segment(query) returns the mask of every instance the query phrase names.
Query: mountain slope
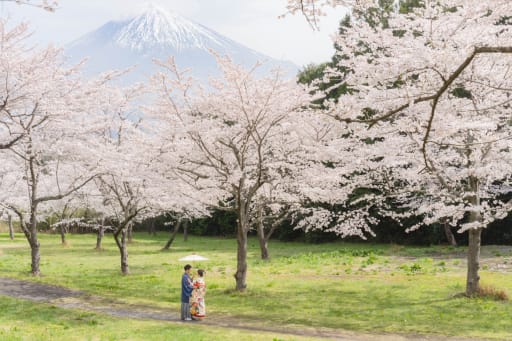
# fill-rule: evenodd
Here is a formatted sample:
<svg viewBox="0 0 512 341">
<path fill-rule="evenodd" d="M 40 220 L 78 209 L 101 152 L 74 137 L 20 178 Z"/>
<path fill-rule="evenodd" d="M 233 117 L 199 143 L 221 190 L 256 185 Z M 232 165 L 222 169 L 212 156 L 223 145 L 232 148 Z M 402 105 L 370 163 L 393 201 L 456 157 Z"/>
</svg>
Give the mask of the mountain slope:
<svg viewBox="0 0 512 341">
<path fill-rule="evenodd" d="M 85 68 L 87 74 L 92 75 L 112 69 L 121 69 L 136 65 L 136 69 L 125 78 L 123 82 L 143 81 L 156 70 L 153 59 L 167 59 L 170 55 L 174 56 L 177 64 L 181 69 L 190 68 L 193 75 L 201 80 L 218 73 L 214 58 L 209 50 L 213 50 L 222 55 L 228 55 L 236 62 L 245 66 L 249 67 L 258 61 L 265 61 L 266 70 L 276 67 L 281 67 L 289 76 L 294 76 L 298 67 L 289 62 L 278 61 L 257 52 L 221 35 L 214 31 L 173 13 L 169 13 L 157 7 L 151 6 L 143 13 L 131 19 L 122 21 L 111 21 L 66 46 L 65 51 L 71 62 L 77 62 L 82 59 L 88 57 L 88 62 Z"/>
</svg>

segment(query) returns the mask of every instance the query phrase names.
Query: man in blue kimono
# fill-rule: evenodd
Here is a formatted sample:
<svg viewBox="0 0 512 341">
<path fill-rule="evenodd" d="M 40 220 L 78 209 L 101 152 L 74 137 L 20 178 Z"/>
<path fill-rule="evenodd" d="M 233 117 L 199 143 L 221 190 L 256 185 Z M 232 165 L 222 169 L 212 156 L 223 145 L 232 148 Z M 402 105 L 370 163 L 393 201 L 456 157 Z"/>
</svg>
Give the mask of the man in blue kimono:
<svg viewBox="0 0 512 341">
<path fill-rule="evenodd" d="M 190 307 L 190 297 L 192 293 L 193 289 L 193 283 L 191 275 L 190 276 L 192 266 L 188 264 L 184 266 L 184 273 L 182 277 L 182 281 L 181 304 L 181 320 L 188 321 L 192 320 L 191 316 Z"/>
</svg>

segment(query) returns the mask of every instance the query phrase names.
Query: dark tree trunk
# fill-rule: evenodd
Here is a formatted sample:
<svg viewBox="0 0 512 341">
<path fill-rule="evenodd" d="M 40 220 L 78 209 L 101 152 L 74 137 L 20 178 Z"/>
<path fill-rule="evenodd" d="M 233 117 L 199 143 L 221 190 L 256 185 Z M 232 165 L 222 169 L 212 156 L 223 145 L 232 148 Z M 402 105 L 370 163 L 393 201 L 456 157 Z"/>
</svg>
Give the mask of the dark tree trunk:
<svg viewBox="0 0 512 341">
<path fill-rule="evenodd" d="M 155 224 L 155 220 L 156 219 L 152 218 L 151 217 L 150 222 L 148 226 L 148 233 L 153 236 L 156 236 Z"/>
<path fill-rule="evenodd" d="M 247 272 L 247 250 L 248 252 L 247 238 L 249 223 L 245 207 L 238 208 L 237 235 L 237 270 L 234 276 L 236 281 L 236 290 L 241 291 L 245 291 L 247 286 L 246 282 Z"/>
<path fill-rule="evenodd" d="M 129 275 L 128 258 L 128 245 L 127 241 L 128 237 L 129 227 L 132 223 L 132 221 L 137 215 L 139 211 L 132 207 L 127 207 L 129 208 L 125 208 L 124 215 L 124 219 L 118 226 L 115 230 L 113 234 L 115 240 L 117 245 L 120 252 L 121 260 L 121 271 L 123 275 Z"/>
<path fill-rule="evenodd" d="M 99 227 L 97 233 L 97 238 L 96 245 L 95 249 L 98 250 L 102 250 L 102 241 L 104 234 L 104 226 L 102 225 L 100 226 Z"/>
<path fill-rule="evenodd" d="M 246 282 L 247 270 L 247 233 L 239 228 L 237 232 L 237 270 L 235 274 L 236 284 L 236 290 L 240 291 L 244 291 L 247 286 Z"/>
<path fill-rule="evenodd" d="M 36 235 L 32 237 L 30 242 L 31 250 L 31 271 L 33 276 L 39 276 L 40 274 L 40 244 L 37 238 L 37 233 Z"/>
<path fill-rule="evenodd" d="M 121 244 L 120 242 L 121 247 L 120 251 L 121 255 L 121 271 L 123 275 L 125 275 L 129 274 L 128 261 L 127 239 L 127 237 L 128 232 L 127 229 L 123 229 L 121 233 Z"/>
<path fill-rule="evenodd" d="M 445 235 L 447 239 L 449 244 L 452 246 L 457 246 L 457 243 L 454 235 L 452 231 L 451 232 L 451 227 L 448 222 L 444 222 L 444 229 Z"/>
<path fill-rule="evenodd" d="M 37 210 L 39 201 L 37 199 L 37 176 L 34 168 L 35 158 L 31 155 L 28 160 L 29 172 L 29 177 L 28 182 L 30 189 L 30 219 L 27 223 L 22 212 L 16 209 L 15 212 L 18 216 L 20 220 L 20 226 L 31 248 L 31 272 L 33 276 L 40 276 L 40 245 L 37 234 Z"/>
<path fill-rule="evenodd" d="M 128 243 L 132 243 L 133 241 L 133 224 L 131 223 L 129 223 L 126 229 L 126 231 Z"/>
<path fill-rule="evenodd" d="M 265 237 L 260 236 L 259 231 L 258 233 L 258 237 L 260 246 L 261 254 L 261 259 L 263 260 L 267 260 L 269 259 L 268 242 Z"/>
<path fill-rule="evenodd" d="M 14 238 L 14 229 L 12 219 L 12 215 L 10 214 L 8 214 L 8 220 L 9 236 L 12 241 Z"/>
<path fill-rule="evenodd" d="M 269 229 L 265 230 L 264 218 L 264 212 L 263 207 L 259 207 L 257 215 L 257 232 L 261 253 L 261 257 L 264 261 L 269 259 L 268 243 L 270 239 L 273 234 L 279 227 L 286 218 L 287 216 L 287 211 L 283 210 L 281 214 L 275 218 L 271 225 Z"/>
<path fill-rule="evenodd" d="M 60 231 L 61 241 L 62 245 L 67 245 L 66 236 L 66 226 L 62 225 L 60 227 Z"/>
<path fill-rule="evenodd" d="M 183 240 L 186 242 L 188 239 L 188 219 L 184 219 L 183 224 L 182 222 L 183 228 Z"/>
<path fill-rule="evenodd" d="M 268 260 L 269 258 L 268 245 L 268 240 L 266 239 L 263 220 L 263 211 L 261 207 L 258 209 L 257 224 L 257 234 L 259 242 L 261 253 L 261 259 L 264 260 Z"/>
<path fill-rule="evenodd" d="M 36 216 L 37 208 L 37 203 L 31 207 L 30 233 L 29 234 L 29 243 L 31 247 L 31 269 L 32 275 L 36 276 L 40 276 L 40 244 L 38 240 L 37 231 L 37 220 Z"/>
<path fill-rule="evenodd" d="M 479 282 L 480 278 L 479 273 L 479 260 L 480 256 L 481 236 L 482 229 L 472 229 L 468 231 L 469 235 L 468 246 L 468 253 L 467 258 L 468 266 L 467 275 L 466 296 L 473 296 L 479 292 Z"/>
<path fill-rule="evenodd" d="M 179 230 L 179 228 L 182 223 L 182 219 L 179 219 L 176 223 L 169 239 L 165 245 L 162 249 L 163 250 L 169 250 L 170 247 L 174 241 Z"/>
<path fill-rule="evenodd" d="M 473 296 L 479 292 L 479 282 L 480 278 L 479 273 L 479 265 L 481 241 L 481 236 L 482 228 L 470 229 L 468 232 L 468 237 L 467 272 L 466 295 L 469 296 Z M 469 181 L 471 190 L 474 194 L 470 201 L 472 205 L 476 206 L 480 205 L 480 199 L 478 195 L 478 178 L 470 177 Z M 471 212 L 469 216 L 469 223 L 476 222 L 481 220 L 481 216 L 479 212 Z"/>
</svg>

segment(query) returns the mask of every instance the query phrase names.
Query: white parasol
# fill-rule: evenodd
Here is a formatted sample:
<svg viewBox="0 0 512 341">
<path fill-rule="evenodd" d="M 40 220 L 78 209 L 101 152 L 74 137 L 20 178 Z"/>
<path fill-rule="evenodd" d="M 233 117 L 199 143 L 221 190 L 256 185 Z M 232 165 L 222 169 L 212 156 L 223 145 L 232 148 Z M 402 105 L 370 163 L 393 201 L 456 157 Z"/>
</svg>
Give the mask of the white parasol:
<svg viewBox="0 0 512 341">
<path fill-rule="evenodd" d="M 180 258 L 179 261 L 201 261 L 208 260 L 208 258 L 195 254 L 191 254 L 193 255 L 190 255 Z"/>
</svg>

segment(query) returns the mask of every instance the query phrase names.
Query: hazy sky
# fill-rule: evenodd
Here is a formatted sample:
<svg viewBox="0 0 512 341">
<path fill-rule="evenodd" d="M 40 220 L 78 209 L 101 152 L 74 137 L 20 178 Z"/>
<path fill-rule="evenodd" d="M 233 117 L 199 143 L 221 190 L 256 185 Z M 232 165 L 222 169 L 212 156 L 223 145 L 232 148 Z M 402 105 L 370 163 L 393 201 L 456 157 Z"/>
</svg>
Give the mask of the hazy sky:
<svg viewBox="0 0 512 341">
<path fill-rule="evenodd" d="M 0 13 L 2 17 L 9 17 L 11 22 L 29 21 L 34 32 L 33 40 L 39 43 L 46 44 L 51 42 L 60 45 L 70 42 L 109 21 L 127 18 L 142 11 L 149 2 L 189 18 L 251 48 L 275 58 L 289 60 L 301 66 L 311 62 L 320 62 L 328 60 L 333 52 L 331 36 L 336 30 L 345 9 L 340 8 L 330 11 L 329 15 L 320 21 L 320 31 L 313 31 L 304 18 L 300 15 L 292 16 L 288 15 L 283 19 L 277 18 L 285 12 L 286 0 L 157 0 L 150 1 L 132 0 L 59 0 L 60 8 L 54 13 L 49 13 L 40 9 L 8 3 L 0 2 Z"/>
</svg>

